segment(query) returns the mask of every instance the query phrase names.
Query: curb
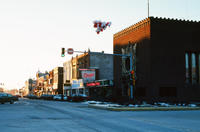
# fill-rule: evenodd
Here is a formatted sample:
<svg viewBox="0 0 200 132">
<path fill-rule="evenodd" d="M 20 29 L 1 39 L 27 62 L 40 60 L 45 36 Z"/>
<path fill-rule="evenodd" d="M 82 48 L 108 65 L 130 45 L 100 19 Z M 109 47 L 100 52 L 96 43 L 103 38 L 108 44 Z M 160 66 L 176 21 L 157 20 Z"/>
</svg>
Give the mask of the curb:
<svg viewBox="0 0 200 132">
<path fill-rule="evenodd" d="M 111 107 L 99 106 L 88 104 L 88 107 L 91 108 L 106 110 L 113 111 L 178 111 L 193 110 L 200 110 L 200 107 Z"/>
</svg>

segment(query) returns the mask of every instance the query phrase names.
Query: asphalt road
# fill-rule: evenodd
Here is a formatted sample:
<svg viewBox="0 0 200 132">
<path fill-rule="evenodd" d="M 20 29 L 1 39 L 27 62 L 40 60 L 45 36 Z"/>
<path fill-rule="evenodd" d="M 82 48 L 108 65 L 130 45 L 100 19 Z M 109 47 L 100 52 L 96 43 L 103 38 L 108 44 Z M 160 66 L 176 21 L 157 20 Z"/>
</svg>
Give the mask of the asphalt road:
<svg viewBox="0 0 200 132">
<path fill-rule="evenodd" d="M 14 104 L 5 103 L 7 104 L 0 105 L 0 132 L 200 132 L 200 111 L 138 111 L 120 112 L 110 111 L 88 108 L 86 104 L 82 103 L 76 103 L 64 102 L 52 101 L 34 100 L 22 99 Z"/>
</svg>

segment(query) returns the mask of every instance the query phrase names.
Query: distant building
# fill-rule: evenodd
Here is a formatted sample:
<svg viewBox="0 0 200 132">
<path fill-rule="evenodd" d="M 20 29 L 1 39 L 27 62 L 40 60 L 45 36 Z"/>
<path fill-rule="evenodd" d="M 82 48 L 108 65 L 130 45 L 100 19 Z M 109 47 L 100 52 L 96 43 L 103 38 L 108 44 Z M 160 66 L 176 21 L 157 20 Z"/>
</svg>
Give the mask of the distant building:
<svg viewBox="0 0 200 132">
<path fill-rule="evenodd" d="M 72 76 L 72 64 L 71 60 L 64 62 L 63 65 L 63 82 L 65 95 L 68 95 L 68 97 L 71 93 L 70 94 L 71 90 L 70 92 L 71 88 L 71 84 Z"/>
<path fill-rule="evenodd" d="M 90 96 L 102 98 L 112 93 L 112 88 L 111 83 L 108 83 L 108 85 L 103 85 L 104 81 L 111 82 L 112 82 L 113 78 L 113 55 L 101 53 L 93 52 L 88 51 L 83 54 L 77 56 L 72 58 L 70 64 L 70 61 L 64 63 L 64 80 L 70 79 L 71 86 L 72 90 L 72 94 L 78 94 L 78 93 L 82 94 L 86 94 Z"/>
<path fill-rule="evenodd" d="M 200 46 L 199 42 L 200 26 L 200 22 L 171 19 L 149 17 L 115 34 L 113 39 L 114 49 L 114 54 L 127 54 L 131 53 L 134 55 L 132 59 L 135 63 L 134 66 L 135 70 L 134 72 L 136 76 L 133 80 L 136 80 L 135 84 L 134 88 L 133 93 L 134 98 L 138 100 L 144 100 L 152 102 L 155 101 L 200 101 Z M 130 84 L 134 84 L 133 82 L 126 81 L 130 79 L 125 77 L 125 71 L 129 71 L 129 70 L 125 65 L 124 59 L 120 57 L 114 57 L 114 77 L 115 87 L 114 94 L 116 98 L 123 96 L 130 96 Z"/>
<path fill-rule="evenodd" d="M 53 93 L 58 94 L 63 94 L 64 91 L 63 86 L 63 67 L 57 67 L 53 69 Z"/>
<path fill-rule="evenodd" d="M 4 87 L 5 89 L 4 83 L 0 83 L 0 92 L 4 92 Z"/>
<path fill-rule="evenodd" d="M 28 93 L 26 88 L 25 87 L 25 86 L 19 89 L 19 95 L 22 96 L 22 97 L 27 95 Z"/>
<path fill-rule="evenodd" d="M 48 85 L 49 83 L 48 88 L 48 94 L 54 94 L 53 90 L 54 76 L 54 70 L 50 70 L 52 71 L 49 71 L 49 76 L 48 83 L 49 81 Z"/>
<path fill-rule="evenodd" d="M 43 73 L 39 71 L 36 73 L 36 89 L 33 91 L 35 91 L 35 95 L 40 96 L 43 94 L 47 94 L 47 87 L 46 83 L 48 79 L 47 78 L 49 74 L 47 71 L 44 73 Z"/>
<path fill-rule="evenodd" d="M 2 88 L 0 88 L 0 92 L 4 92 L 4 89 Z"/>
<path fill-rule="evenodd" d="M 29 94 L 34 94 L 36 87 L 36 80 L 34 79 L 30 79 L 32 78 L 29 79 L 26 81 L 29 92 Z"/>
<path fill-rule="evenodd" d="M 29 93 L 29 81 L 27 79 L 25 82 L 25 87 L 23 89 L 23 96 L 27 96 Z"/>
<path fill-rule="evenodd" d="M 19 90 L 17 89 L 10 89 L 12 90 L 8 90 L 7 93 L 9 93 L 13 95 L 19 95 Z"/>
</svg>

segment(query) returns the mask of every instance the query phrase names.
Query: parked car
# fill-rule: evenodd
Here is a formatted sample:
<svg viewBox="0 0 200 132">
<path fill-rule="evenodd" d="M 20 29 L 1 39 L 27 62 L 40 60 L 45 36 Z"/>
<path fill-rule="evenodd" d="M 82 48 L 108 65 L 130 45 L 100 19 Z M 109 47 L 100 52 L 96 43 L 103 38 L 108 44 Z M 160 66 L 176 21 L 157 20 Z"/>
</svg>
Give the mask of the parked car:
<svg viewBox="0 0 200 132">
<path fill-rule="evenodd" d="M 69 97 L 69 101 L 79 102 L 80 101 L 85 101 L 89 99 L 89 96 L 88 96 L 84 94 L 73 94 Z"/>
<path fill-rule="evenodd" d="M 16 98 L 14 97 L 10 94 L 4 93 L 0 93 L 0 103 L 3 104 L 7 102 L 11 102 L 9 103 L 11 104 L 15 103 L 13 102 L 16 101 Z"/>
<path fill-rule="evenodd" d="M 53 95 L 45 94 L 44 94 L 40 96 L 40 99 L 49 100 L 53 100 Z"/>
<path fill-rule="evenodd" d="M 64 95 L 64 96 L 61 94 L 57 94 L 59 95 L 54 95 L 53 99 L 56 100 L 62 100 L 62 96 L 63 96 L 63 99 L 66 100 L 67 100 L 67 96 Z"/>
<path fill-rule="evenodd" d="M 18 99 L 19 101 L 18 96 L 13 96 L 13 100 L 16 101 L 18 101 Z"/>
<path fill-rule="evenodd" d="M 16 97 L 21 98 L 21 95 L 16 95 Z"/>
<path fill-rule="evenodd" d="M 32 99 L 38 99 L 38 96 L 31 94 L 30 94 L 26 96 L 27 98 Z"/>
</svg>

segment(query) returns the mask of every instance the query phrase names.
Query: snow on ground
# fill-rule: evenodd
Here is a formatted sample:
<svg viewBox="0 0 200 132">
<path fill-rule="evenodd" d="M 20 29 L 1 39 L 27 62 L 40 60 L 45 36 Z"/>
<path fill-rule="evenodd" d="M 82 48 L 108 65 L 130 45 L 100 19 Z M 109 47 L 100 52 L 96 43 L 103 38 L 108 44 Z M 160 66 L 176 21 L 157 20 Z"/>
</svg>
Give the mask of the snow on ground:
<svg viewBox="0 0 200 132">
<path fill-rule="evenodd" d="M 187 104 L 189 105 L 183 104 L 170 104 L 162 102 L 154 103 L 154 105 L 148 104 L 144 102 L 142 103 L 144 104 L 138 104 L 132 105 L 134 104 L 129 104 L 128 106 L 124 105 L 120 105 L 115 103 L 108 102 L 92 101 L 85 101 L 87 102 L 83 102 L 83 104 L 88 104 L 89 106 L 89 104 L 97 106 L 108 107 L 197 107 L 197 105 L 195 104 Z"/>
</svg>

